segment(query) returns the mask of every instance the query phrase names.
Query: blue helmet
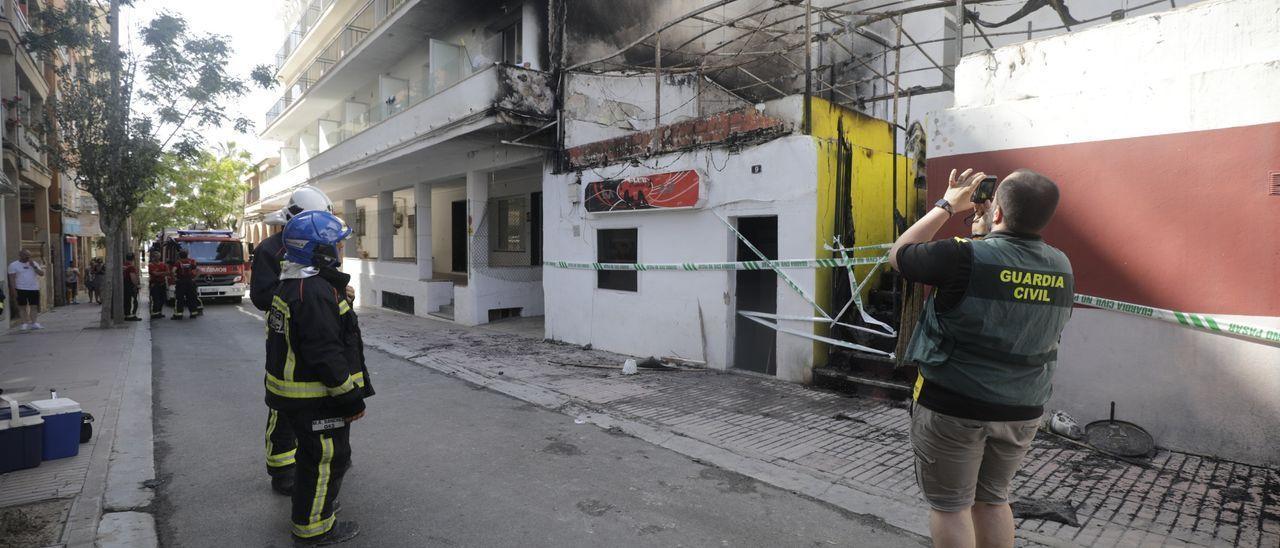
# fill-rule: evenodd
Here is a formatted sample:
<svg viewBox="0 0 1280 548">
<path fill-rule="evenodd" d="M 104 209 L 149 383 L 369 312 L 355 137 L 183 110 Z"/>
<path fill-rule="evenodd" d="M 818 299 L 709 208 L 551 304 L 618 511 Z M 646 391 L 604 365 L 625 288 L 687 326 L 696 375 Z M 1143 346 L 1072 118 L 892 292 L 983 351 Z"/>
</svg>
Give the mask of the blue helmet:
<svg viewBox="0 0 1280 548">
<path fill-rule="evenodd" d="M 310 210 L 294 215 L 288 222 L 282 235 L 286 250 L 286 260 L 307 266 L 337 266 L 341 260 L 337 248 L 338 244 L 350 236 L 351 230 L 343 221 L 328 211 L 320 210 Z"/>
</svg>

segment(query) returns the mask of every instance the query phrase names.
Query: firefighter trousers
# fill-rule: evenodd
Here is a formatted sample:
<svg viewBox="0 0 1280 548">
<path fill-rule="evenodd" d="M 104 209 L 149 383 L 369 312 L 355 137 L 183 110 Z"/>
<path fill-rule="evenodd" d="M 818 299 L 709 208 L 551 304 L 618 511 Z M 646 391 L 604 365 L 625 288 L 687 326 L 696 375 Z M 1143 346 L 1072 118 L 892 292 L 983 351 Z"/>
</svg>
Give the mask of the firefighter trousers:
<svg viewBox="0 0 1280 548">
<path fill-rule="evenodd" d="M 124 315 L 127 317 L 135 317 L 138 311 L 138 299 L 139 289 L 132 284 L 126 283 L 123 287 L 124 295 L 125 299 L 124 304 Z"/>
<path fill-rule="evenodd" d="M 199 298 L 194 280 L 179 280 L 176 285 L 175 294 L 176 301 L 174 315 L 179 316 L 182 314 L 184 309 L 190 313 L 194 314 L 202 311 L 202 305 Z"/>
<path fill-rule="evenodd" d="M 160 284 L 152 284 L 149 289 L 150 305 L 150 313 L 152 317 L 163 316 L 163 308 L 167 299 L 167 286 L 162 283 Z"/>
<path fill-rule="evenodd" d="M 347 425 L 332 430 L 312 431 L 314 414 L 303 412 L 293 413 L 280 413 L 280 418 L 285 419 L 292 426 L 297 438 L 295 477 L 291 509 L 292 534 L 299 538 L 311 538 L 328 532 L 334 525 L 333 503 L 338 496 L 345 473 L 350 465 L 351 451 L 349 436 L 351 426 Z"/>
<path fill-rule="evenodd" d="M 274 409 L 270 409 L 266 427 L 265 445 L 266 453 L 266 462 L 268 474 L 273 477 L 287 475 L 294 472 L 296 458 L 297 440 L 294 433 L 292 424 Z"/>
</svg>

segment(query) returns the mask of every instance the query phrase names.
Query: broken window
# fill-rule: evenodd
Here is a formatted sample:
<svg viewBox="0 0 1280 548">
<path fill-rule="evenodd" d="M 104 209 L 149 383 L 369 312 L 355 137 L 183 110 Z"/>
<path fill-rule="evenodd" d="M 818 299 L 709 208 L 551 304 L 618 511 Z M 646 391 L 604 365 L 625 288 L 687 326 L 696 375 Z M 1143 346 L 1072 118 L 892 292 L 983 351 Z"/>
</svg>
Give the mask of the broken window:
<svg viewBox="0 0 1280 548">
<path fill-rule="evenodd" d="M 638 229 L 630 229 L 603 229 L 597 231 L 597 263 L 637 263 Z M 597 274 L 597 287 L 601 289 L 609 289 L 636 292 L 638 287 L 638 272 L 633 270 L 620 271 L 606 270 L 599 270 Z"/>
</svg>

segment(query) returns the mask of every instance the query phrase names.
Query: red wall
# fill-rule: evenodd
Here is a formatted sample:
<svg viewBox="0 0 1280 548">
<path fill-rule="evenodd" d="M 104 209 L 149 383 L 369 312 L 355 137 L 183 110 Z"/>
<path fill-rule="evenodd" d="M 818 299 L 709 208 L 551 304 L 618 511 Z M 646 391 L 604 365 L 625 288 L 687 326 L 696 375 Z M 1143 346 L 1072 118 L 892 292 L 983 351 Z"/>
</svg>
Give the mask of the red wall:
<svg viewBox="0 0 1280 548">
<path fill-rule="evenodd" d="M 1016 168 L 1026 167 L 1047 175 L 1059 185 L 1063 196 L 1056 215 L 1045 235 L 1047 241 L 1067 253 L 1075 270 L 1077 292 L 1181 311 L 1280 317 L 1280 196 L 1267 195 L 1272 173 L 1280 172 L 1280 123 L 1215 130 L 966 154 L 928 160 L 929 204 L 941 197 L 950 169 L 970 167 L 1003 177 Z M 968 229 L 954 221 L 946 228 L 956 235 Z"/>
</svg>

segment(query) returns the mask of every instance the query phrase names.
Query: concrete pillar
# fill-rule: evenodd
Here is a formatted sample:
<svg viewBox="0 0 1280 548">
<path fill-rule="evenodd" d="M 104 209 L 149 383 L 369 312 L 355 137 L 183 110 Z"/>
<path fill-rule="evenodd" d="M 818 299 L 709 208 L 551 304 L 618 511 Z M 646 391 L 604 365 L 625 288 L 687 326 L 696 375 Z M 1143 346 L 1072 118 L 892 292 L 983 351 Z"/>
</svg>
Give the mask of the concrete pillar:
<svg viewBox="0 0 1280 548">
<path fill-rule="evenodd" d="M 488 232 L 482 223 L 487 223 L 486 211 L 489 194 L 488 172 L 470 171 L 466 175 L 467 218 L 468 243 L 469 241 L 467 273 L 474 278 L 475 272 L 473 267 L 478 261 L 482 264 L 488 264 Z"/>
<path fill-rule="evenodd" d="M 466 269 L 468 280 L 466 287 L 455 287 L 455 321 L 464 325 L 478 325 L 487 322 L 487 305 L 481 300 L 488 292 L 488 281 L 480 274 L 484 271 L 480 266 L 488 264 L 488 230 L 484 230 L 487 222 L 486 209 L 489 193 L 488 172 L 472 171 L 466 174 L 468 264 Z"/>
<path fill-rule="evenodd" d="M 419 280 L 427 280 L 433 278 L 434 267 L 433 260 L 432 231 L 431 233 L 432 215 L 431 185 L 426 183 L 418 183 L 415 187 L 415 212 L 416 224 L 415 228 L 416 242 L 416 252 Z"/>
<path fill-rule="evenodd" d="M 344 220 L 350 226 L 354 228 L 357 215 L 357 207 L 355 199 L 349 199 L 342 202 Z M 344 247 L 344 257 L 353 259 L 359 257 L 354 235 L 347 241 Z"/>
<path fill-rule="evenodd" d="M 393 259 L 394 255 L 394 200 L 392 191 L 379 192 L 377 205 L 378 209 L 378 259 L 385 261 Z"/>
</svg>

